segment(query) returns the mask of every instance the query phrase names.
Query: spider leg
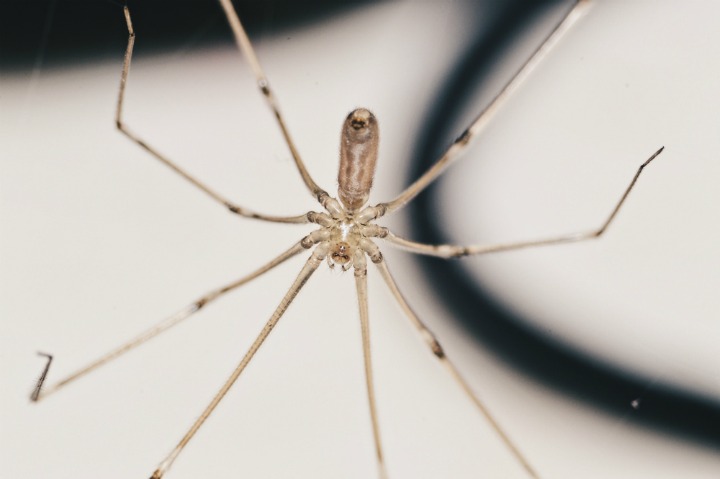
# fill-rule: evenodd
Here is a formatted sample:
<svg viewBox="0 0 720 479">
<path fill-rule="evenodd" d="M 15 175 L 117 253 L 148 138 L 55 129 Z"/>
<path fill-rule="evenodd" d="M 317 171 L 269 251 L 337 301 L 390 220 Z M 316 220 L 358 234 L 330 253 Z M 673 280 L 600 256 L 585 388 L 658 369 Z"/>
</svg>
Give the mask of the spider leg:
<svg viewBox="0 0 720 479">
<path fill-rule="evenodd" d="M 390 201 L 376 205 L 383 210 L 381 214 L 386 214 L 401 208 L 410 201 L 436 179 L 448 166 L 454 162 L 467 147 L 469 143 L 481 133 L 506 101 L 528 77 L 535 68 L 552 49 L 572 26 L 584 13 L 591 0 L 577 0 L 574 6 L 530 57 L 483 111 L 475 118 L 471 124 L 449 147 L 436 163 L 395 198 Z"/>
<path fill-rule="evenodd" d="M 44 390 L 41 389 L 46 377 L 50 364 L 49 360 L 31 396 L 31 400 L 35 402 L 40 400 L 57 391 L 66 385 L 124 354 L 182 322 L 209 303 L 258 277 L 278 265 L 295 256 L 305 249 L 299 242 L 271 261 L 249 274 L 231 283 L 207 293 L 175 313 L 123 344 L 76 371 Z"/>
<path fill-rule="evenodd" d="M 291 303 L 305 284 L 321 263 L 327 254 L 328 248 L 328 243 L 321 243 L 315 249 L 306 262 L 299 274 L 282 299 L 274 312 L 260 333 L 231 374 L 210 403 L 172 451 L 160 464 L 152 475 L 150 479 L 160 479 L 169 468 L 183 449 L 214 410 L 233 385 L 277 324 Z"/>
<path fill-rule="evenodd" d="M 292 216 L 286 217 L 260 214 L 249 209 L 236 205 L 197 179 L 172 161 L 129 129 L 123 120 L 123 109 L 127 82 L 130 69 L 135 38 L 129 10 L 126 5 L 124 11 L 128 32 L 128 40 L 122 70 L 115 117 L 116 127 L 128 138 L 192 184 L 204 192 L 214 200 L 224 206 L 230 211 L 240 216 L 271 222 L 286 223 L 307 223 L 308 221 L 305 215 Z"/>
<path fill-rule="evenodd" d="M 30 396 L 30 400 L 33 402 L 37 401 L 42 391 L 42 387 L 45 381 L 50 368 L 51 364 L 53 360 L 53 356 L 49 354 L 41 352 L 37 352 L 38 355 L 47 358 L 46 363 L 42 371 Z"/>
<path fill-rule="evenodd" d="M 322 198 L 330 195 L 318 186 L 311 177 L 291 137 L 283 116 L 280 111 L 278 103 L 272 91 L 268 80 L 261 66 L 246 32 L 230 0 L 219 0 L 232 30 L 238 48 L 245 56 L 255 75 L 259 89 L 273 113 L 303 181 L 311 193 L 317 200 L 322 202 Z"/>
<path fill-rule="evenodd" d="M 457 369 L 447 356 L 439 342 L 433 334 L 412 309 L 400 291 L 385 262 L 382 258 L 381 260 L 375 263 L 392 294 L 414 326 L 419 332 L 428 347 L 455 380 L 466 395 L 473 403 L 498 435 L 506 446 L 527 472 L 528 476 L 537 479 L 539 476 L 508 435 L 499 424 L 481 400 L 473 391 Z"/>
<path fill-rule="evenodd" d="M 387 479 L 387 474 L 383 454 L 376 404 L 371 357 L 368 302 L 367 273 L 365 254 L 361 249 L 357 249 L 353 263 L 360 316 L 365 374 L 367 391 L 372 423 L 375 446 L 380 478 Z"/>
<path fill-rule="evenodd" d="M 388 231 L 383 239 L 401 248 L 415 253 L 446 258 L 450 258 L 504 251 L 514 250 L 531 247 L 583 241 L 596 238 L 602 236 L 615 218 L 637 181 L 644 168 L 662 152 L 665 147 L 662 147 L 653 154 L 639 167 L 631 181 L 608 217 L 600 227 L 589 231 L 573 233 L 535 240 L 485 245 L 477 245 L 463 246 L 446 244 L 432 245 L 416 242 L 400 237 Z"/>
</svg>

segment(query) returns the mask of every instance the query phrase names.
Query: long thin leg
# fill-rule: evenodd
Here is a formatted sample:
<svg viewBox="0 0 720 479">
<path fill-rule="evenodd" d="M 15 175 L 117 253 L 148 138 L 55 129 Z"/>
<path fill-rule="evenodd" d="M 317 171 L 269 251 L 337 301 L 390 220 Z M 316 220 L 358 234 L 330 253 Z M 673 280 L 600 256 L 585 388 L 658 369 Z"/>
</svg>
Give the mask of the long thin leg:
<svg viewBox="0 0 720 479">
<path fill-rule="evenodd" d="M 386 214 L 401 208 L 437 178 L 449 165 L 455 161 L 473 139 L 481 133 L 509 97 L 524 82 L 531 72 L 553 48 L 584 12 L 591 0 L 577 0 L 575 5 L 513 77 L 494 98 L 488 106 L 479 114 L 468 128 L 460 135 L 435 164 L 394 199 L 388 202 L 380 203 L 378 207 L 384 208 Z"/>
<path fill-rule="evenodd" d="M 366 265 L 365 254 L 362 250 L 358 250 L 353 263 L 360 316 L 366 385 L 373 429 L 373 433 L 379 470 L 379 478 L 384 479 L 388 478 L 385 466 L 381 441 L 376 404 L 371 356 L 369 328 L 368 296 L 367 285 L 367 269 Z"/>
<path fill-rule="evenodd" d="M 183 449 L 214 410 L 233 385 L 285 312 L 290 304 L 326 256 L 328 249 L 328 243 L 321 243 L 316 248 L 301 270 L 299 274 L 258 336 L 235 369 L 200 416 L 173 450 L 160 464 L 152 475 L 150 479 L 160 479 L 167 471 Z"/>
<path fill-rule="evenodd" d="M 123 108 L 127 81 L 131 64 L 135 35 L 128 7 L 123 7 L 128 30 L 128 41 L 124 58 L 116 110 L 116 126 L 124 135 L 195 186 L 204 192 L 217 202 L 228 208 L 231 212 L 241 216 L 270 222 L 289 223 L 308 223 L 306 215 L 283 217 L 260 214 L 243 207 L 238 206 L 204 184 L 163 155 L 127 128 L 123 120 Z"/>
<path fill-rule="evenodd" d="M 400 291 L 389 270 L 384 260 L 375 264 L 393 295 L 412 323 L 419 332 L 429 348 L 456 381 L 467 396 L 472 401 L 506 446 L 523 467 L 529 476 L 533 478 L 539 477 L 528 461 L 495 419 L 488 409 L 472 390 L 460 373 L 446 355 L 442 347 L 434 335 L 420 319 L 412 309 Z"/>
<path fill-rule="evenodd" d="M 439 245 L 430 245 L 416 242 L 402 238 L 388 231 L 384 239 L 391 243 L 409 251 L 421 254 L 446 258 L 458 257 L 513 250 L 530 247 L 551 245 L 563 243 L 577 242 L 600 237 L 607 229 L 618 213 L 645 167 L 663 151 L 664 146 L 657 151 L 639 167 L 630 183 L 606 220 L 599 228 L 585 232 L 574 233 L 536 240 L 488 245 L 479 245 L 463 246 L 443 244 Z"/>
<path fill-rule="evenodd" d="M 47 358 L 46 364 L 42 371 L 40 376 L 37 381 L 32 393 L 31 392 L 30 398 L 33 402 L 37 401 L 41 393 L 43 385 L 47 376 L 50 367 L 53 360 L 53 356 L 49 354 L 41 352 L 37 352 L 38 355 Z"/>
<path fill-rule="evenodd" d="M 300 253 L 304 248 L 298 243 L 268 263 L 251 273 L 231 283 L 207 293 L 179 311 L 143 332 L 137 336 L 76 371 L 44 390 L 41 389 L 49 367 L 49 362 L 31 397 L 31 401 L 38 401 L 57 391 L 63 387 L 116 358 L 124 354 L 182 322 L 209 303 L 229 292 L 249 282 L 278 265 Z"/>
<path fill-rule="evenodd" d="M 237 46 L 246 57 L 253 71 L 257 81 L 257 85 L 260 91 L 274 115 L 300 174 L 305 184 L 315 198 L 321 201 L 322 196 L 328 196 L 328 193 L 318 186 L 314 181 L 307 170 L 295 146 L 280 110 L 267 78 L 261 66 L 246 32 L 230 0 L 219 0 L 232 30 Z"/>
</svg>

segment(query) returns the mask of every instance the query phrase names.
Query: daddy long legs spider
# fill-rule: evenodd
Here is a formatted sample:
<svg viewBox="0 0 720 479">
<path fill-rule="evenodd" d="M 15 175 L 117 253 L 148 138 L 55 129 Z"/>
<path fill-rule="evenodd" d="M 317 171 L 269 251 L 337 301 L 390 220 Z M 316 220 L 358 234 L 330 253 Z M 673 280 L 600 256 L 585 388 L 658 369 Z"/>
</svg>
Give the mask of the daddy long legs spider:
<svg viewBox="0 0 720 479">
<path fill-rule="evenodd" d="M 136 85 L 138 83 L 136 82 L 137 83 L 132 83 L 135 80 L 131 80 L 131 83 L 132 85 Z M 384 117 L 380 117 L 380 120 L 383 125 L 384 123 L 382 118 Z M 384 138 L 387 138 L 387 136 L 384 136 Z M 383 159 L 379 160 L 382 161 L 382 160 Z M 131 89 L 132 91 L 132 86 Z"/>
<path fill-rule="evenodd" d="M 272 315 L 232 373 L 177 445 L 152 474 L 152 479 L 161 479 L 239 378 L 313 273 L 326 261 L 330 268 L 339 267 L 344 271 L 353 270 L 361 325 L 365 377 L 379 478 L 387 478 L 387 471 L 378 418 L 370 341 L 367 277 L 368 258 L 377 267 L 381 277 L 432 353 L 446 368 L 529 476 L 538 477 L 536 471 L 457 370 L 434 335 L 412 309 L 395 282 L 377 243 L 381 239 L 412 252 L 445 258 L 452 258 L 582 241 L 600 237 L 613 221 L 645 167 L 662 152 L 662 147 L 642 163 L 606 220 L 591 230 L 542 238 L 491 245 L 433 245 L 418 243 L 398 235 L 374 222 L 403 207 L 438 177 L 449 165 L 460 157 L 467 147 L 484 129 L 494 114 L 577 20 L 589 3 L 581 0 L 575 5 L 505 87 L 448 148 L 433 166 L 391 200 L 373 205 L 368 204 L 378 156 L 380 130 L 377 120 L 369 110 L 362 108 L 351 111 L 342 125 L 337 198 L 331 196 L 313 180 L 295 145 L 274 93 L 236 12 L 229 0 L 220 0 L 237 45 L 250 65 L 259 89 L 275 118 L 305 186 L 323 209 L 289 216 L 271 215 L 254 211 L 229 200 L 184 170 L 130 129 L 125 123 L 123 110 L 135 39 L 135 33 L 128 8 L 124 9 L 129 36 L 121 78 L 116 114 L 117 128 L 128 138 L 225 208 L 239 216 L 272 223 L 315 224 L 317 228 L 274 259 L 253 272 L 203 295 L 163 321 L 42 391 L 41 386 L 51 362 L 51 356 L 31 399 L 38 401 L 182 322 L 213 302 L 297 255 L 310 249 L 310 256 Z"/>
</svg>

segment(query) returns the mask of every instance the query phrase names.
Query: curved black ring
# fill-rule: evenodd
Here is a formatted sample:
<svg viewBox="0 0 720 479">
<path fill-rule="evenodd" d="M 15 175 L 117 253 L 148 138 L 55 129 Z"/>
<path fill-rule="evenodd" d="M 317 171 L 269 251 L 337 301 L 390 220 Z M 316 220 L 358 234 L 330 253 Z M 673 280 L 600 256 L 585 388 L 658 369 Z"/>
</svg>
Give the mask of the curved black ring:
<svg viewBox="0 0 720 479">
<path fill-rule="evenodd" d="M 503 360 L 525 374 L 568 395 L 629 421 L 702 444 L 714 449 L 720 447 L 720 403 L 717 398 L 709 398 L 633 375 L 605 364 L 568 344 L 562 344 L 541 334 L 513 315 L 499 304 L 462 270 L 458 262 L 421 256 L 419 260 L 438 297 L 476 340 Z M 550 1 L 526 1 L 507 2 L 490 29 L 482 30 L 449 76 L 429 111 L 415 146 L 409 180 L 415 179 L 437 159 L 457 132 L 449 132 L 448 127 L 459 114 L 465 101 L 484 79 L 502 50 Z M 425 243 L 448 243 L 437 223 L 436 194 L 439 189 L 432 185 L 409 205 L 413 238 Z M 631 407 L 631 400 L 642 397 L 642 406 L 636 410 Z"/>
</svg>

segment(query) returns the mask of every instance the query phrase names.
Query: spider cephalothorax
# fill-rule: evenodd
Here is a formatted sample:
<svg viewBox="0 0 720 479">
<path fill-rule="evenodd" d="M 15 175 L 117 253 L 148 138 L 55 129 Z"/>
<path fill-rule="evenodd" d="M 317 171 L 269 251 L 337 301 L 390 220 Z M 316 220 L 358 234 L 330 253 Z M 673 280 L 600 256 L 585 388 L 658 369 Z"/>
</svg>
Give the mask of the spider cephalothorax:
<svg viewBox="0 0 720 479">
<path fill-rule="evenodd" d="M 355 214 L 348 212 L 337 199 L 327 196 L 321 201 L 328 213 L 308 212 L 308 220 L 321 226 L 318 230 L 312 232 L 300 241 L 303 247 L 310 248 L 314 245 L 324 245 L 328 250 L 327 258 L 328 264 L 331 268 L 338 264 L 345 272 L 353 266 L 364 265 L 364 254 L 368 255 L 375 264 L 383 260 L 378 246 L 370 238 L 384 238 L 389 233 L 387 229 L 371 222 L 379 216 L 380 208 L 374 206 L 366 207 Z"/>
</svg>

